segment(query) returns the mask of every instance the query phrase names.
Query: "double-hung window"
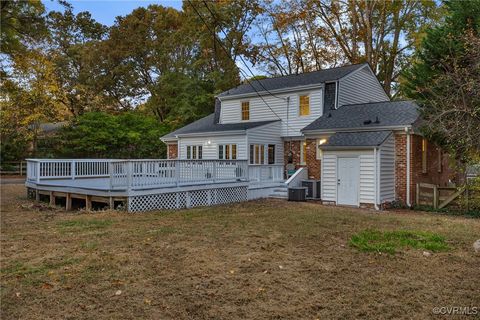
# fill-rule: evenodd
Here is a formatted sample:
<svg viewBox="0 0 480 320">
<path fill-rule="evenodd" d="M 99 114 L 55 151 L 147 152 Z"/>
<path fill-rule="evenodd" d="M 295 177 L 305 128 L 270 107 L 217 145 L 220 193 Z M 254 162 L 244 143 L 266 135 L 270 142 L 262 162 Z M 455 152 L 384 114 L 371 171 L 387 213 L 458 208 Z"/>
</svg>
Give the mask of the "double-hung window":
<svg viewBox="0 0 480 320">
<path fill-rule="evenodd" d="M 250 144 L 249 153 L 249 163 L 252 164 L 275 164 L 275 154 L 276 146 L 273 144 L 264 145 L 262 144 Z"/>
<path fill-rule="evenodd" d="M 193 159 L 202 159 L 203 148 L 202 145 L 187 145 L 186 148 L 186 158 L 190 160 Z"/>
<path fill-rule="evenodd" d="M 218 159 L 223 160 L 236 160 L 237 158 L 237 145 L 235 144 L 222 144 L 218 146 Z"/>
<path fill-rule="evenodd" d="M 249 101 L 243 101 L 241 104 L 241 117 L 242 121 L 245 121 L 250 119 L 250 106 Z"/>
<path fill-rule="evenodd" d="M 299 98 L 299 115 L 302 116 L 306 116 L 310 115 L 310 96 L 308 95 L 300 95 Z"/>
</svg>

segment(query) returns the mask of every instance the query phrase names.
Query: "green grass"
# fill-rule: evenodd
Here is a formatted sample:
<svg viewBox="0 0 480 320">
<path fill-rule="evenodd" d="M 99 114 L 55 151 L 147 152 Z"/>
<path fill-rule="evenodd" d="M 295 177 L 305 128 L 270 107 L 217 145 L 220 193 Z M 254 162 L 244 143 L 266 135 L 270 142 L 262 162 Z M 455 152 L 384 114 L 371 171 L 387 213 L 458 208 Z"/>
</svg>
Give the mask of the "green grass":
<svg viewBox="0 0 480 320">
<path fill-rule="evenodd" d="M 396 253 L 400 249 L 406 248 L 423 249 L 435 252 L 444 251 L 449 249 L 444 237 L 434 233 L 418 231 L 408 231 L 404 230 L 398 231 L 387 231 L 383 232 L 375 230 L 366 230 L 352 236 L 350 241 L 350 245 L 364 252 L 382 252 L 392 254 Z"/>
<path fill-rule="evenodd" d="M 1 270 L 2 275 L 25 277 L 31 275 L 42 275 L 46 274 L 50 271 L 54 270 L 70 265 L 78 263 L 81 260 L 78 258 L 63 258 L 58 261 L 48 261 L 40 265 L 34 266 L 20 262 L 16 262 Z"/>
</svg>

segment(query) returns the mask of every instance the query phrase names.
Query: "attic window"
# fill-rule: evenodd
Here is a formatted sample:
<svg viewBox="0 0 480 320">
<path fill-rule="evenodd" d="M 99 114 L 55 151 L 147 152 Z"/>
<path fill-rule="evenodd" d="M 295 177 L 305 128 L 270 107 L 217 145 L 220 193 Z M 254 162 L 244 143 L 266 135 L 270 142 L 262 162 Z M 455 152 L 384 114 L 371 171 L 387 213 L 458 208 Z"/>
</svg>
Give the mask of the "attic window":
<svg viewBox="0 0 480 320">
<path fill-rule="evenodd" d="M 241 103 L 241 116 L 242 120 L 249 120 L 250 116 L 250 106 L 249 101 L 245 101 Z"/>
</svg>

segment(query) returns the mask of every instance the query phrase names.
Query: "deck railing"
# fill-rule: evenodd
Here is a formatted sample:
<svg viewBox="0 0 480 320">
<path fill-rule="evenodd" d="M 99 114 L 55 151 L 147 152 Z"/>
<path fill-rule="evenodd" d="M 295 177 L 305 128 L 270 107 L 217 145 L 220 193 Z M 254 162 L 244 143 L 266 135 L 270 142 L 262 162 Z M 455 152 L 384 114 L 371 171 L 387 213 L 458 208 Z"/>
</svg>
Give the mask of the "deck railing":
<svg viewBox="0 0 480 320">
<path fill-rule="evenodd" d="M 283 179 L 284 166 L 280 164 L 272 164 L 268 165 L 249 165 L 249 180 L 254 181 L 282 181 Z"/>
<path fill-rule="evenodd" d="M 247 160 L 131 160 L 95 159 L 27 159 L 27 181 L 38 183 L 43 180 L 61 179 L 102 178 L 109 179 L 110 189 L 138 188 L 137 189 L 179 184 L 231 181 L 246 181 L 250 178 Z"/>
</svg>

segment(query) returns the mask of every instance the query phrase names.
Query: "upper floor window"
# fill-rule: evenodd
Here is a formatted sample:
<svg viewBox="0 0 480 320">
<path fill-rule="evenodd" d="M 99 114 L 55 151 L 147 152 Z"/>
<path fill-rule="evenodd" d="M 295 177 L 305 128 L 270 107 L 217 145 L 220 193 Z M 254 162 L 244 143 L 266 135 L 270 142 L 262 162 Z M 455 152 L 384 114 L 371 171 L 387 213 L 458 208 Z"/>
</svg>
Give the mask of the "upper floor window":
<svg viewBox="0 0 480 320">
<path fill-rule="evenodd" d="M 237 158 L 237 145 L 235 144 L 225 144 L 223 145 L 219 145 L 218 152 L 219 152 L 218 157 L 218 159 L 223 160 L 236 160 Z"/>
<path fill-rule="evenodd" d="M 299 115 L 301 116 L 305 116 L 310 115 L 310 99 L 309 95 L 300 95 L 299 98 Z"/>
<path fill-rule="evenodd" d="M 427 152 L 428 148 L 427 141 L 424 137 L 422 140 L 422 173 L 427 173 Z"/>
<path fill-rule="evenodd" d="M 187 146 L 186 147 L 186 158 L 189 159 L 202 159 L 203 147 L 200 145 L 189 145 Z"/>
<path fill-rule="evenodd" d="M 324 108 L 323 113 L 326 114 L 331 110 L 332 110 L 336 109 L 337 99 L 337 82 L 329 82 L 331 83 L 326 83 L 324 89 Z"/>
<path fill-rule="evenodd" d="M 245 101 L 241 103 L 241 119 L 244 120 L 249 120 L 250 118 L 250 106 L 249 101 Z"/>
</svg>

